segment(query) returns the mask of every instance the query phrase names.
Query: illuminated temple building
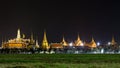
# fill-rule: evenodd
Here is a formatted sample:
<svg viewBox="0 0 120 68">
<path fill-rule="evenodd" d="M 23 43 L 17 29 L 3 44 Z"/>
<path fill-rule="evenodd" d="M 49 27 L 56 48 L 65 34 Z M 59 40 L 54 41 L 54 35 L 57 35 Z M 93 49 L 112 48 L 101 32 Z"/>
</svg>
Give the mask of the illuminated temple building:
<svg viewBox="0 0 120 68">
<path fill-rule="evenodd" d="M 67 46 L 68 46 L 68 44 L 65 40 L 63 35 L 63 39 L 61 43 L 64 47 Z"/>
<path fill-rule="evenodd" d="M 73 44 L 72 42 L 72 46 L 77 47 L 82 47 L 86 46 L 92 48 L 96 48 L 97 47 L 96 43 L 92 37 L 92 41 L 89 43 L 82 42 L 82 40 L 80 38 L 79 33 L 77 39 Z M 67 47 L 71 45 L 69 44 L 65 41 L 64 37 L 63 36 L 63 39 L 61 43 L 64 47 Z"/>
<path fill-rule="evenodd" d="M 25 39 L 25 36 L 21 37 L 20 30 L 21 29 L 18 29 L 17 34 L 17 38 L 11 39 L 6 42 L 2 42 L 2 48 L 25 48 L 32 47 L 30 48 L 35 47 L 37 47 L 35 48 L 39 47 L 37 40 L 35 45 L 35 39 L 34 41 L 33 36 L 32 34 L 30 39 Z M 37 44 L 37 45 L 36 46 L 36 44 Z"/>
<path fill-rule="evenodd" d="M 62 42 L 58 43 L 51 43 L 50 46 L 51 49 L 63 49 L 63 48 L 68 46 L 68 44 L 65 40 L 63 35 L 63 37 Z"/>
<path fill-rule="evenodd" d="M 92 41 L 90 43 L 86 43 L 85 46 L 87 46 L 91 48 L 96 48 L 97 46 L 93 38 L 92 37 Z"/>
<path fill-rule="evenodd" d="M 59 43 L 51 43 L 50 46 L 51 49 L 62 49 L 63 47 L 63 45 Z"/>
<path fill-rule="evenodd" d="M 79 34 L 78 37 L 76 41 L 75 42 L 75 46 L 83 46 L 83 42 L 81 40 Z"/>
</svg>

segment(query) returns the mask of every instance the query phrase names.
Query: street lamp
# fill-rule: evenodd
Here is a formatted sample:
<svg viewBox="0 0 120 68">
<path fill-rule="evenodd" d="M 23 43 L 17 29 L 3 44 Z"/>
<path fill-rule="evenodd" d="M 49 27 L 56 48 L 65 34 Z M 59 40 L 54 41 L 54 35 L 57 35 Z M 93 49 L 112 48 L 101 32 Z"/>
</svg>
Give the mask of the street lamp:
<svg viewBox="0 0 120 68">
<path fill-rule="evenodd" d="M 108 42 L 108 45 L 112 44 L 110 43 L 112 42 Z"/>
<path fill-rule="evenodd" d="M 73 45 L 72 41 L 70 44 L 69 42 L 69 46 L 73 46 Z"/>
<path fill-rule="evenodd" d="M 101 45 L 100 44 L 100 42 L 97 42 L 97 46 Z"/>
</svg>

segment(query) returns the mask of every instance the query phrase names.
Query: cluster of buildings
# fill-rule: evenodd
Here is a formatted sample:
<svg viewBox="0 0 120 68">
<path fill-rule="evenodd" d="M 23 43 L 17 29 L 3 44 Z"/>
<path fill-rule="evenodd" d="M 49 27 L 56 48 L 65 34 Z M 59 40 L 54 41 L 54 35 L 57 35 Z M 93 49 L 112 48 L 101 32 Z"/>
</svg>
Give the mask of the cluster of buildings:
<svg viewBox="0 0 120 68">
<path fill-rule="evenodd" d="M 21 37 L 20 30 L 21 29 L 18 29 L 17 34 L 17 38 L 11 39 L 7 41 L 5 41 L 3 42 L 2 40 L 2 48 L 6 48 L 10 49 L 15 48 L 31 48 L 34 46 L 32 45 L 36 45 L 34 47 L 39 48 L 38 42 L 37 39 L 35 44 L 35 39 L 34 41 L 33 36 L 32 34 L 30 39 L 25 39 L 24 35 L 23 37 Z"/>
<path fill-rule="evenodd" d="M 44 30 L 44 34 L 42 42 L 39 46 L 38 41 L 39 40 L 35 40 L 33 37 L 33 34 L 30 35 L 32 36 L 28 39 L 25 38 L 24 35 L 21 37 L 20 30 L 19 28 L 17 32 L 17 37 L 13 39 L 11 39 L 7 41 L 3 41 L 2 44 L 2 49 L 15 49 L 13 48 L 22 49 L 39 49 L 43 51 L 54 50 L 60 50 L 65 51 L 67 48 L 67 50 L 73 48 L 71 49 L 76 49 L 78 51 L 83 50 L 84 52 L 87 48 L 87 50 L 92 50 L 97 48 L 101 48 L 105 47 L 101 45 L 102 46 L 97 46 L 101 44 L 95 42 L 93 37 L 91 41 L 91 42 L 88 43 L 84 42 L 81 40 L 79 34 L 76 40 L 74 42 L 70 43 L 66 42 L 65 38 L 63 37 L 62 41 L 59 43 L 48 43 L 47 36 L 46 37 L 46 33 Z M 107 43 L 112 46 L 116 46 L 117 43 L 115 42 L 114 37 L 113 37 L 111 42 Z"/>
</svg>

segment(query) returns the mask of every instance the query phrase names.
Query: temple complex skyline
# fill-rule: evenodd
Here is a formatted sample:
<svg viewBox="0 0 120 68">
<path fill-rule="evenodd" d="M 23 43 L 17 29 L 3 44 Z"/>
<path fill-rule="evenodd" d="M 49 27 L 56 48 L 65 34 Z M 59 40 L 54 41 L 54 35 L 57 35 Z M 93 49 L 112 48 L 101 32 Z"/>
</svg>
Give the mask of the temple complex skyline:
<svg viewBox="0 0 120 68">
<path fill-rule="evenodd" d="M 32 33 L 30 37 L 29 38 L 30 39 L 26 39 L 24 40 L 24 38 L 27 38 L 29 37 L 26 37 L 27 35 L 21 33 L 19 28 L 17 31 L 17 37 L 13 39 L 8 39 L 8 42 L 17 42 L 17 41 L 21 43 L 22 41 L 20 40 L 27 41 L 31 43 L 29 44 L 35 44 L 35 42 L 38 47 L 39 43 L 43 48 L 44 49 L 46 49 L 46 47 L 49 48 L 49 44 L 52 43 L 59 43 L 64 45 L 62 46 L 68 46 L 68 44 L 72 42 L 73 44 L 74 42 L 75 46 L 83 46 L 84 44 L 84 43 L 89 46 L 90 45 L 92 44 L 91 48 L 92 47 L 96 47 L 96 46 L 98 42 L 102 44 L 107 44 L 109 43 L 103 43 L 99 41 L 96 41 L 92 35 L 92 37 L 90 41 L 89 42 L 87 41 L 82 40 L 80 37 L 79 32 L 76 39 L 77 40 L 74 40 L 70 41 L 66 40 L 65 36 L 63 35 L 62 39 L 58 42 L 52 41 L 54 42 L 50 42 L 47 35 L 46 34 L 46 30 L 44 30 L 44 33 L 42 38 L 40 39 L 43 41 L 39 42 L 38 37 L 39 37 L 38 35 L 36 39 L 33 33 Z M 107 42 L 112 42 L 110 44 L 115 45 L 113 44 L 118 44 L 118 41 L 117 43 L 114 37 L 114 36 L 112 36 L 111 39 L 112 40 Z M 5 40 L 2 40 L 2 42 L 7 42 L 6 38 Z"/>
</svg>

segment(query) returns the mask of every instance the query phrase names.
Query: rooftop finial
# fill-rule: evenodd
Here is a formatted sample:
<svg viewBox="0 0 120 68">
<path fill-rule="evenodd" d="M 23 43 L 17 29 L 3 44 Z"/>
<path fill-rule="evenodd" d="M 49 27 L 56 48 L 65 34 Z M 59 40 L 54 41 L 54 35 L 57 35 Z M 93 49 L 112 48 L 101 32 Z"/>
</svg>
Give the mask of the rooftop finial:
<svg viewBox="0 0 120 68">
<path fill-rule="evenodd" d="M 17 39 L 20 39 L 21 37 L 20 33 L 20 29 L 18 29 L 17 34 Z"/>
</svg>

